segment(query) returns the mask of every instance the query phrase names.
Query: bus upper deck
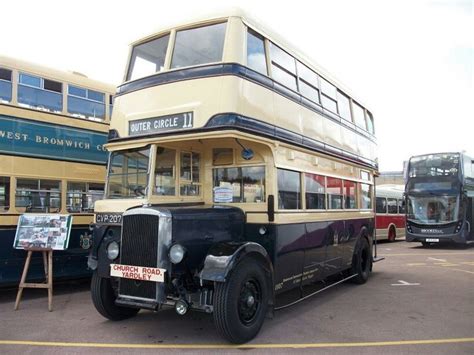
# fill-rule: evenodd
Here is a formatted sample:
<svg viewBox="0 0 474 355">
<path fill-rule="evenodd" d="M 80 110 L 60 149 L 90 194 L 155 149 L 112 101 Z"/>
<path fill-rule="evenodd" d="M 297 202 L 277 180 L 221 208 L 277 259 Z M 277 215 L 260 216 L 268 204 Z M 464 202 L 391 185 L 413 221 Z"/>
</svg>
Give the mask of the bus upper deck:
<svg viewBox="0 0 474 355">
<path fill-rule="evenodd" d="M 222 17 L 207 19 L 161 31 L 137 42 L 132 45 L 124 83 L 119 87 L 111 126 L 110 145 L 128 139 L 137 140 L 155 135 L 180 134 L 218 130 L 239 130 L 284 142 L 376 169 L 376 144 L 372 114 L 341 85 L 274 34 L 241 13 L 233 13 Z"/>
</svg>

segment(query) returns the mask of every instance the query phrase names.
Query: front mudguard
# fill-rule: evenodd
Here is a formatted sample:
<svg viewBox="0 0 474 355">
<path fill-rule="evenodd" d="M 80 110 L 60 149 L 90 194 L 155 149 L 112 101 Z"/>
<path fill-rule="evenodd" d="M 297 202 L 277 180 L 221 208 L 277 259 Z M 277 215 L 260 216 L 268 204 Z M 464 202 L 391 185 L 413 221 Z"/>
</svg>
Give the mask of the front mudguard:
<svg viewBox="0 0 474 355">
<path fill-rule="evenodd" d="M 235 266 L 241 260 L 245 257 L 254 257 L 261 261 L 267 272 L 271 277 L 272 282 L 273 280 L 273 266 L 266 250 L 260 244 L 252 242 L 225 242 L 223 243 L 219 243 L 211 247 L 208 252 L 205 259 L 204 264 L 199 276 L 202 282 L 203 281 L 225 282 L 233 271 Z"/>
</svg>

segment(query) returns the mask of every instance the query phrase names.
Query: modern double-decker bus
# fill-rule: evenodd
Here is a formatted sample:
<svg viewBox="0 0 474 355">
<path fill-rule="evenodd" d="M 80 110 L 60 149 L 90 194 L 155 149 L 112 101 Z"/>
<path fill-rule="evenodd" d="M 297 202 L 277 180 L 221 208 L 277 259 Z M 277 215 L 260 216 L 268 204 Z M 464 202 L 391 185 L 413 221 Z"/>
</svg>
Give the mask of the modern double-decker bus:
<svg viewBox="0 0 474 355">
<path fill-rule="evenodd" d="M 93 303 L 100 314 L 109 319 L 118 320 L 135 316 L 140 309 L 158 310 L 163 306 L 172 306 L 181 316 L 191 309 L 212 313 L 218 332 L 230 342 L 242 343 L 256 336 L 268 312 L 286 307 L 343 280 L 351 279 L 358 283 L 366 283 L 372 268 L 371 247 L 374 227 L 373 192 L 374 176 L 377 172 L 376 142 L 372 114 L 349 91 L 278 36 L 243 14 L 236 12 L 164 29 L 132 44 L 124 83 L 118 87 L 107 148 L 110 152 L 105 199 L 97 202 L 94 244 L 88 263 L 93 270 L 91 289 Z"/>
<path fill-rule="evenodd" d="M 425 246 L 446 242 L 452 242 L 460 244 L 468 244 L 474 242 L 473 223 L 474 175 L 473 160 L 464 153 L 457 152 L 453 153 L 443 153 L 429 154 L 411 157 L 406 170 L 406 186 L 405 190 L 407 203 L 407 210 L 406 241 L 411 242 L 420 242 Z"/>
<path fill-rule="evenodd" d="M 405 236 L 406 217 L 405 212 L 405 208 L 404 189 L 403 185 L 381 185 L 376 187 L 376 201 L 375 205 L 376 219 L 376 237 L 377 241 L 386 240 L 392 242 Z"/>
<path fill-rule="evenodd" d="M 17 59 L 1 56 L 0 61 L 0 286 L 11 285 L 19 281 L 26 255 L 25 251 L 12 249 L 19 216 L 26 213 L 38 214 L 61 213 L 74 215 L 68 251 L 54 251 L 53 276 L 59 278 L 77 277 L 91 274 L 87 269 L 87 257 L 91 236 L 88 226 L 93 221 L 94 201 L 103 197 L 107 156 L 104 146 L 107 140 L 114 87 L 89 79 L 83 75 L 55 70 Z M 45 277 L 40 253 L 32 259 L 28 279 L 37 279 Z"/>
</svg>

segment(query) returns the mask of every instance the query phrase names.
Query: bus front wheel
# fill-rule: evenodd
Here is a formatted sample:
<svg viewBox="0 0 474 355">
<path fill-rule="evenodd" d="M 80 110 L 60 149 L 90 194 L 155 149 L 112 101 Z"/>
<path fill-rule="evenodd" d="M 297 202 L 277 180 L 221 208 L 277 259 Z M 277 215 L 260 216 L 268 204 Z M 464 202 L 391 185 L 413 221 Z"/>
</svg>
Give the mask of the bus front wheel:
<svg viewBox="0 0 474 355">
<path fill-rule="evenodd" d="M 116 305 L 115 302 L 116 296 L 111 284 L 111 280 L 108 278 L 103 278 L 97 275 L 97 271 L 94 271 L 91 282 L 91 295 L 93 303 L 96 309 L 101 315 L 110 320 L 117 321 L 127 319 L 133 317 L 138 313 L 139 309 L 122 307 Z"/>
<path fill-rule="evenodd" d="M 218 282 L 215 284 L 214 297 L 214 308 L 213 312 L 214 322 L 219 333 L 230 342 L 235 343 L 244 343 L 254 338 L 258 333 L 264 321 L 268 305 L 269 294 L 268 282 L 262 265 L 256 260 L 252 258 L 247 258 L 240 262 L 235 268 L 229 278 L 224 282 Z"/>
</svg>

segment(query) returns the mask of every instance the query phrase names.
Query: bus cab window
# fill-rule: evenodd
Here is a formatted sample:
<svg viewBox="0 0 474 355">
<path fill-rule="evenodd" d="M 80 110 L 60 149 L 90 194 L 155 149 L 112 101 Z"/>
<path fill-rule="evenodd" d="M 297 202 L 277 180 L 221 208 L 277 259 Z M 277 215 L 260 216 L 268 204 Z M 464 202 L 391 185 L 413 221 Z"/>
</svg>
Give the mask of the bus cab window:
<svg viewBox="0 0 474 355">
<path fill-rule="evenodd" d="M 61 208 L 60 204 L 61 198 L 60 187 L 61 181 L 44 180 L 18 179 L 16 189 L 16 199 L 15 206 L 19 208 L 24 208 L 26 212 L 32 212 L 55 213 L 59 212 Z"/>
<path fill-rule="evenodd" d="M 261 166 L 256 166 L 254 167 L 218 168 L 213 170 L 213 175 L 214 187 L 213 191 L 214 195 L 213 202 L 242 203 L 256 203 L 265 202 L 265 168 Z"/>
<path fill-rule="evenodd" d="M 176 196 L 176 150 L 160 147 L 157 148 L 155 171 L 155 180 L 153 192 L 155 195 L 168 196 Z"/>
<path fill-rule="evenodd" d="M 327 180 L 327 189 L 328 195 L 329 209 L 342 209 L 343 207 L 343 189 L 342 180 L 337 178 L 328 177 Z"/>
<path fill-rule="evenodd" d="M 9 198 L 10 194 L 10 178 L 8 177 L 0 177 L 0 212 L 6 212 L 9 210 L 10 200 Z"/>
<path fill-rule="evenodd" d="M 196 196 L 200 195 L 200 154 L 196 153 L 186 152 L 181 152 L 180 162 L 180 196 Z"/>
</svg>

